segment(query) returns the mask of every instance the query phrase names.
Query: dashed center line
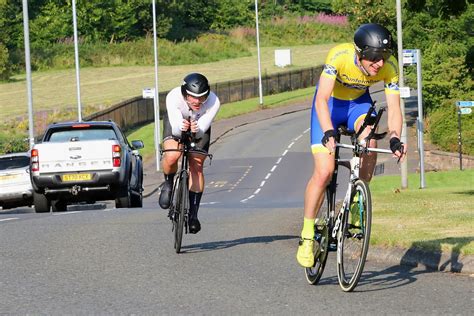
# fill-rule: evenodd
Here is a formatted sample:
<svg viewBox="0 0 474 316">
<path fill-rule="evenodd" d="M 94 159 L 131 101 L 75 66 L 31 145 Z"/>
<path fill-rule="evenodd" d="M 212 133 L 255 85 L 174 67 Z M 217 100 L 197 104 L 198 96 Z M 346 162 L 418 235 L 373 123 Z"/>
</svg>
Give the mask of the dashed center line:
<svg viewBox="0 0 474 316">
<path fill-rule="evenodd" d="M 282 154 L 277 160 L 275 164 L 272 167 L 270 171 L 265 177 L 263 181 L 261 182 L 260 187 L 256 189 L 254 193 L 248 197 L 240 201 L 240 202 L 245 203 L 249 200 L 255 197 L 261 190 L 266 182 L 271 176 L 274 172 L 282 160 L 283 157 L 288 153 L 290 148 L 306 133 L 311 129 L 307 128 L 303 133 L 298 136 L 290 143 Z"/>
</svg>

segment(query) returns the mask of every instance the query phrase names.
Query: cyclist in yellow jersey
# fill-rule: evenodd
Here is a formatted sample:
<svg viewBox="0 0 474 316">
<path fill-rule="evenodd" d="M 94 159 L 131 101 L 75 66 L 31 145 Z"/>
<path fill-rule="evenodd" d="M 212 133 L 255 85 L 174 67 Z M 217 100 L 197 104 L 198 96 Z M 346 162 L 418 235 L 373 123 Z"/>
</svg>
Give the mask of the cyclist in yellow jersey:
<svg viewBox="0 0 474 316">
<path fill-rule="evenodd" d="M 331 178 L 335 167 L 334 151 L 336 130 L 339 126 L 344 125 L 351 131 L 358 130 L 372 102 L 368 88 L 378 82 L 383 81 L 384 85 L 388 111 L 388 125 L 390 141 L 390 147 L 395 157 L 404 159 L 407 147 L 400 140 L 402 125 L 402 118 L 398 82 L 398 67 L 396 59 L 392 55 L 392 36 L 386 28 L 377 24 L 372 23 L 361 25 L 354 34 L 354 43 L 341 44 L 333 48 L 328 54 L 324 68 L 317 86 L 313 102 L 311 120 L 311 147 L 314 163 L 313 173 L 306 187 L 304 205 L 304 220 L 297 255 L 297 261 L 304 267 L 312 267 L 314 263 L 313 247 L 314 243 L 314 224 L 317 212 L 323 203 L 325 189 Z M 376 162 L 376 153 L 371 153 L 362 157 L 360 178 L 370 182 Z M 375 141 L 370 141 L 369 147 L 376 147 Z M 367 135 L 368 129 L 360 136 L 361 140 Z"/>
</svg>

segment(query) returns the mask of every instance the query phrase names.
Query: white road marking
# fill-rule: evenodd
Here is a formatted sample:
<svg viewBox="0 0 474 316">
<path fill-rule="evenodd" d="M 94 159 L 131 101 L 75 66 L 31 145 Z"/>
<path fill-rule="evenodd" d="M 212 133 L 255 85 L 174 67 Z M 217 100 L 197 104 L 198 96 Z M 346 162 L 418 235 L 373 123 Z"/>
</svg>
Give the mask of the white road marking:
<svg viewBox="0 0 474 316">
<path fill-rule="evenodd" d="M 218 202 L 204 202 L 200 203 L 200 205 L 212 205 L 220 203 Z"/>
<path fill-rule="evenodd" d="M 54 213 L 53 216 L 69 215 L 78 213 L 82 213 L 84 211 L 68 211 L 70 212 L 58 213 Z"/>
<path fill-rule="evenodd" d="M 275 164 L 272 167 L 270 171 L 265 177 L 263 181 L 261 183 L 259 188 L 250 196 L 240 201 L 240 202 L 244 203 L 251 199 L 260 192 L 266 182 L 271 176 L 272 174 L 276 169 L 278 165 L 282 160 L 282 159 L 289 151 L 289 150 L 295 143 L 297 141 L 303 136 L 303 134 L 307 133 L 310 129 L 308 127 L 308 129 L 298 136 L 290 143 L 282 154 L 277 160 Z M 238 184 L 236 182 L 236 184 L 232 189 Z M 227 191 L 231 193 L 232 190 Z"/>
<path fill-rule="evenodd" d="M 20 218 L 12 217 L 14 218 L 10 218 L 0 219 L 0 222 L 7 221 L 16 220 Z"/>
</svg>

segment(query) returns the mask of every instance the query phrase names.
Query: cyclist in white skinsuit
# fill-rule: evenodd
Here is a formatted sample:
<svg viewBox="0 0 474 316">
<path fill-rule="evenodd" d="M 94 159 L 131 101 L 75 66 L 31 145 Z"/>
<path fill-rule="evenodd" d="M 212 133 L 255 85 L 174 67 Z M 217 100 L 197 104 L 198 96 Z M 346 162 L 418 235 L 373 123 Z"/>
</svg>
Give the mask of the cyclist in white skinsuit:
<svg viewBox="0 0 474 316">
<path fill-rule="evenodd" d="M 191 73 L 184 78 L 182 85 L 171 90 L 166 97 L 166 106 L 167 112 L 164 116 L 163 121 L 164 128 L 162 149 L 177 149 L 179 145 L 178 141 L 181 137 L 182 132 L 190 131 L 195 134 L 196 142 L 196 147 L 207 152 L 209 149 L 211 128 L 211 124 L 217 113 L 220 107 L 220 102 L 216 94 L 211 91 L 207 78 L 201 74 L 197 73 Z M 190 174 L 190 186 L 189 191 L 190 207 L 189 232 L 194 234 L 200 231 L 201 226 L 197 216 L 201 198 L 204 188 L 204 183 L 203 166 L 206 156 L 195 154 L 190 154 L 189 164 Z M 181 153 L 172 151 L 163 153 L 162 166 L 165 180 L 161 187 L 161 191 L 159 201 L 160 206 L 164 209 L 169 208 L 174 177 L 177 171 L 178 163 Z"/>
</svg>

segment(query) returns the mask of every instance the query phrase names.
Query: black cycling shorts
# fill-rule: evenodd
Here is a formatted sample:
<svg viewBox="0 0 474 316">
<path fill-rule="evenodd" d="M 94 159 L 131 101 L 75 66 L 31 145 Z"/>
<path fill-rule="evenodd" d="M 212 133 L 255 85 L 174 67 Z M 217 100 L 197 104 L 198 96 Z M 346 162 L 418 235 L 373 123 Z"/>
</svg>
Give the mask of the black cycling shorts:
<svg viewBox="0 0 474 316">
<path fill-rule="evenodd" d="M 172 128 L 167 114 L 166 112 L 163 116 L 163 142 L 168 139 L 173 139 L 179 142 L 180 138 L 181 137 L 179 137 L 172 135 Z M 196 148 L 206 151 L 204 152 L 208 152 L 210 144 L 211 131 L 211 127 L 209 127 L 209 128 L 202 137 L 196 140 Z"/>
</svg>

